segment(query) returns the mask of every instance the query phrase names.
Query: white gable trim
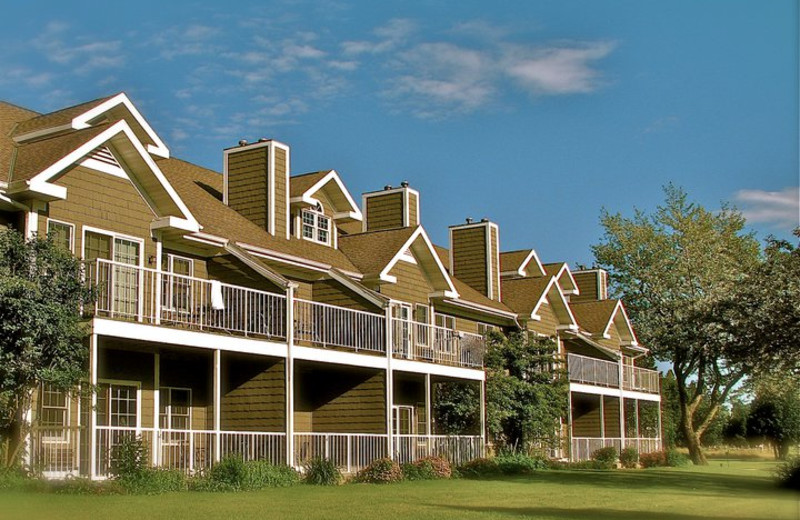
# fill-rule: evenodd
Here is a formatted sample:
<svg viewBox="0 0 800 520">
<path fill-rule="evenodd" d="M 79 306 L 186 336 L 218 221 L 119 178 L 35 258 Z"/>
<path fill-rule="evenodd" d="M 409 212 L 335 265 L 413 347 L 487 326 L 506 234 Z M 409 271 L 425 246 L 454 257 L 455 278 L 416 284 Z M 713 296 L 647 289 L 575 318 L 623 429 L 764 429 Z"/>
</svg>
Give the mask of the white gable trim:
<svg viewBox="0 0 800 520">
<path fill-rule="evenodd" d="M 147 151 L 152 154 L 165 158 L 169 158 L 170 153 L 167 147 L 128 98 L 125 93 L 120 93 L 86 112 L 76 117 L 72 120 L 72 129 L 83 129 L 91 127 L 90 121 L 98 117 L 112 108 L 121 104 L 127 108 L 139 124 L 156 145 L 147 144 Z"/>
<path fill-rule="evenodd" d="M 199 231 L 200 225 L 180 198 L 136 136 L 133 131 L 125 120 L 120 120 L 90 140 L 57 161 L 25 183 L 31 191 L 46 194 L 62 199 L 66 198 L 66 188 L 52 184 L 51 181 L 65 170 L 95 149 L 120 134 L 124 134 L 128 140 L 152 172 L 184 217 L 186 227 L 193 231 Z"/>
<path fill-rule="evenodd" d="M 569 268 L 565 262 L 561 267 L 555 277 L 559 281 L 559 285 L 561 285 L 560 279 L 565 273 L 573 288 L 568 290 L 562 288 L 563 294 L 575 295 L 579 295 L 580 293 L 578 286 L 573 277 Z"/>
<path fill-rule="evenodd" d="M 334 212 L 334 219 L 349 218 L 360 221 L 363 219 L 361 211 L 339 176 L 335 170 L 330 170 L 327 174 L 309 188 L 300 196 L 291 198 L 290 203 L 305 203 L 313 206 L 321 202 L 312 196 L 329 182 L 333 181 L 345 197 L 350 207 L 350 211 L 342 211 Z"/>
<path fill-rule="evenodd" d="M 611 338 L 609 331 L 612 324 L 615 324 L 616 318 L 618 313 L 621 312 L 624 319 L 625 325 L 631 337 L 631 342 L 629 345 L 633 347 L 638 347 L 638 341 L 629 318 L 625 310 L 621 300 L 618 300 L 616 305 L 602 334 L 603 338 L 609 339 Z"/>
<path fill-rule="evenodd" d="M 565 327 L 571 330 L 577 329 L 578 325 L 574 316 L 560 286 L 556 281 L 556 277 L 551 277 L 551 279 L 539 300 L 531 313 L 531 318 L 540 322 L 541 317 L 538 313 L 539 308 L 547 301 L 552 290 L 555 289 L 558 299 L 566 310 L 570 321 L 568 325 L 560 325 L 560 327 Z"/>
<path fill-rule="evenodd" d="M 418 227 L 398 251 L 392 259 L 380 273 L 379 278 L 384 281 L 396 283 L 396 278 L 389 273 L 393 268 L 405 255 L 406 250 L 410 248 L 417 239 L 422 238 L 432 257 L 437 267 L 445 281 L 448 288 L 442 293 L 445 297 L 452 298 L 458 298 L 459 295 L 438 256 L 430 240 L 422 227 Z"/>
</svg>

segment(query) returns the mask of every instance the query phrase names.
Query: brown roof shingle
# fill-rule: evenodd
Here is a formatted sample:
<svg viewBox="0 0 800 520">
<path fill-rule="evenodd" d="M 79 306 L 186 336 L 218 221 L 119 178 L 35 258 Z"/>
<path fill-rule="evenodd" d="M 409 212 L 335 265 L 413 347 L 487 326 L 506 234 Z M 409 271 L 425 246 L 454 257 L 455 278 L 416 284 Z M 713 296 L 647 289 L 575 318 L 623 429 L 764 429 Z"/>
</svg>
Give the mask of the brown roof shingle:
<svg viewBox="0 0 800 520">
<path fill-rule="evenodd" d="M 610 320 L 619 300 L 602 300 L 600 301 L 578 302 L 570 303 L 570 307 L 576 320 L 581 328 L 593 334 L 598 334 L 604 332 Z"/>
<path fill-rule="evenodd" d="M 516 271 L 520 268 L 522 263 L 530 254 L 532 250 L 530 248 L 525 250 L 521 250 L 505 252 L 500 252 L 500 268 L 501 272 Z"/>
<path fill-rule="evenodd" d="M 14 136 L 18 136 L 38 130 L 60 126 L 68 123 L 77 116 L 101 104 L 114 96 L 112 95 L 90 101 L 69 107 L 53 112 L 36 116 L 19 123 L 14 131 Z"/>
<path fill-rule="evenodd" d="M 502 280 L 501 286 L 503 301 L 516 312 L 524 316 L 530 316 L 533 310 L 551 281 L 551 276 L 544 277 L 511 279 L 507 280 Z"/>
<path fill-rule="evenodd" d="M 38 113 L 6 102 L 0 102 L 0 180 L 6 181 L 9 172 L 12 153 L 15 148 L 15 144 L 12 138 L 12 134 L 15 127 L 21 122 L 35 117 L 39 115 Z"/>
<path fill-rule="evenodd" d="M 339 247 L 362 273 L 372 275 L 380 273 L 398 253 L 400 249 L 417 229 L 416 227 L 407 227 L 387 230 L 373 231 L 339 237 Z"/>
<path fill-rule="evenodd" d="M 290 177 L 290 197 L 292 198 L 301 196 L 307 190 L 331 171 L 330 169 L 325 171 L 322 171 L 307 173 Z"/>
</svg>

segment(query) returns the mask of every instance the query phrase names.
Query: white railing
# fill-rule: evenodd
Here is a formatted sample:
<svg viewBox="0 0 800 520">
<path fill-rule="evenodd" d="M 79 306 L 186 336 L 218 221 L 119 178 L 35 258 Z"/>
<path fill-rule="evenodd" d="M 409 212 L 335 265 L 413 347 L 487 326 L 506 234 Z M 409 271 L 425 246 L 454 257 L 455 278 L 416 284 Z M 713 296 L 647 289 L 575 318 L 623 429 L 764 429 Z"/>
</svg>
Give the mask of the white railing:
<svg viewBox="0 0 800 520">
<path fill-rule="evenodd" d="M 365 467 L 374 460 L 387 456 L 387 436 L 378 434 L 313 433 L 294 433 L 294 454 L 293 459 L 295 467 L 302 467 L 311 460 L 315 458 L 323 458 L 332 461 L 345 472 L 355 472 Z"/>
<path fill-rule="evenodd" d="M 337 347 L 370 352 L 385 353 L 385 317 L 382 315 L 298 299 L 294 299 L 295 340 L 323 347 Z"/>
<path fill-rule="evenodd" d="M 619 378 L 619 362 L 608 361 L 570 353 L 567 360 L 570 381 L 574 382 L 619 388 L 620 383 Z"/>
<path fill-rule="evenodd" d="M 62 427 L 58 428 L 34 427 L 30 435 L 29 458 L 32 471 L 51 478 L 62 478 L 68 476 L 77 476 L 88 455 L 85 451 L 86 446 L 85 429 L 80 427 L 66 428 Z"/>
<path fill-rule="evenodd" d="M 573 461 L 578 460 L 588 460 L 592 458 L 593 453 L 599 449 L 607 447 L 614 447 L 619 453 L 623 447 L 632 447 L 636 448 L 639 454 L 648 453 L 661 450 L 661 440 L 658 438 L 627 438 L 623 440 L 622 438 L 599 438 L 573 437 L 571 441 L 571 458 Z"/>
<path fill-rule="evenodd" d="M 394 357 L 399 358 L 419 360 L 454 366 L 475 367 L 482 367 L 485 348 L 485 341 L 483 337 L 477 334 L 453 330 L 438 326 L 415 322 L 399 318 L 392 318 L 392 350 Z"/>
<path fill-rule="evenodd" d="M 637 391 L 656 394 L 660 393 L 660 377 L 658 371 L 646 369 L 628 365 L 623 365 L 623 388 L 627 390 Z"/>
<path fill-rule="evenodd" d="M 220 449 L 221 457 L 232 456 L 238 456 L 245 460 L 263 460 L 275 465 L 281 465 L 286 464 L 286 433 L 272 432 L 242 432 L 222 431 L 220 434 Z"/>
<path fill-rule="evenodd" d="M 204 279 L 158 271 L 106 260 L 98 259 L 87 263 L 87 280 L 97 287 L 96 314 L 101 316 L 126 319 L 155 324 L 163 324 L 200 330 L 221 331 L 249 336 L 282 339 L 286 337 L 286 300 L 285 296 Z"/>
<path fill-rule="evenodd" d="M 477 458 L 485 456 L 483 442 L 480 436 L 408 435 L 393 435 L 393 454 L 394 460 L 401 464 L 412 462 L 421 458 L 432 456 L 442 457 L 446 459 L 454 466 L 458 466 Z"/>
</svg>

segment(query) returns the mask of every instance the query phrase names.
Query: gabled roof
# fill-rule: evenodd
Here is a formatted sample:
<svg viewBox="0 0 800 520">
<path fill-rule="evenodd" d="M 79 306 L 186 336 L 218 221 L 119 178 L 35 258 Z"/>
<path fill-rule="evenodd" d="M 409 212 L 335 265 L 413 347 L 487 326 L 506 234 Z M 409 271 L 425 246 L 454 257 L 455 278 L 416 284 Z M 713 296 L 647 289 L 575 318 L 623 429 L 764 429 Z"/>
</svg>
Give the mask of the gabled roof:
<svg viewBox="0 0 800 520">
<path fill-rule="evenodd" d="M 314 205 L 319 204 L 318 194 L 322 193 L 332 203 L 335 220 L 345 219 L 361 221 L 362 217 L 361 211 L 335 170 L 327 170 L 290 177 L 290 200 L 292 204 L 299 203 Z"/>
<path fill-rule="evenodd" d="M 609 331 L 612 325 L 617 327 L 618 332 L 623 341 L 627 341 L 630 345 L 637 346 L 638 344 L 633 328 L 621 301 L 613 299 L 571 303 L 571 307 L 580 327 L 596 337 L 610 338 Z"/>
<path fill-rule="evenodd" d="M 543 264 L 544 270 L 547 276 L 554 276 L 558 281 L 564 294 L 579 294 L 578 286 L 573 277 L 567 264 L 563 262 L 553 263 Z"/>
<path fill-rule="evenodd" d="M 163 142 L 124 93 L 120 93 L 113 96 L 102 98 L 47 114 L 41 115 L 19 123 L 13 132 L 13 140 L 18 143 L 26 142 L 57 133 L 74 130 L 81 130 L 103 123 L 115 123 L 124 119 L 132 131 L 151 154 L 165 158 L 169 157 L 169 151 Z"/>
<path fill-rule="evenodd" d="M 11 135 L 15 127 L 20 122 L 38 116 L 38 113 L 9 103 L 0 101 L 0 182 L 5 182 L 9 171 L 12 152 L 15 148 Z"/>
<path fill-rule="evenodd" d="M 500 252 L 500 266 L 501 276 L 519 276 L 523 277 L 530 276 L 544 276 L 546 273 L 534 249 L 523 250 L 504 252 Z"/>
<path fill-rule="evenodd" d="M 223 175 L 179 159 L 170 158 L 157 160 L 158 165 L 194 214 L 199 216 L 203 229 L 203 234 L 188 236 L 201 239 L 204 234 L 219 240 L 230 240 L 251 252 L 255 252 L 275 260 L 298 264 L 303 267 L 326 272 L 332 267 L 340 269 L 350 275 L 359 276 L 359 271 L 347 257 L 339 250 L 306 240 L 277 237 L 271 235 L 236 211 L 222 203 Z"/>
<path fill-rule="evenodd" d="M 434 286 L 443 296 L 454 297 L 458 294 L 449 275 L 441 262 L 424 230 L 421 226 L 367 232 L 339 237 L 339 247 L 367 277 L 386 282 L 396 282 L 390 272 L 401 258 L 408 252 L 414 256 L 430 278 Z"/>
<path fill-rule="evenodd" d="M 526 319 L 541 319 L 538 313 L 541 307 L 545 302 L 549 303 L 560 323 L 565 326 L 575 328 L 577 323 L 555 277 L 549 276 L 545 277 L 508 279 L 502 281 L 502 287 L 504 302 Z"/>
</svg>

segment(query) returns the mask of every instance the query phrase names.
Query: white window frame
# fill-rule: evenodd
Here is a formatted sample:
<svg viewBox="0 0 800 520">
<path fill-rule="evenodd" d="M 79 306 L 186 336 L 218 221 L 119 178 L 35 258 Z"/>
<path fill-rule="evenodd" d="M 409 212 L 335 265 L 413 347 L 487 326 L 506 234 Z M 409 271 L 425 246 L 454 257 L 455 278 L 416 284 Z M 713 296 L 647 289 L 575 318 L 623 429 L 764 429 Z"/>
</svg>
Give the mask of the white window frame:
<svg viewBox="0 0 800 520">
<path fill-rule="evenodd" d="M 42 442 L 49 444 L 62 444 L 69 443 L 70 437 L 70 432 L 69 428 L 71 419 L 71 395 L 69 391 L 65 390 L 61 390 L 64 396 L 65 402 L 65 407 L 46 406 L 47 408 L 65 410 L 63 423 L 60 427 L 64 430 L 58 435 L 42 435 Z M 44 393 L 47 391 L 53 392 L 45 388 L 49 385 L 43 382 L 40 386 L 39 413 L 39 426 L 46 430 L 59 428 L 59 426 L 42 426 L 41 422 L 42 412 L 44 408 Z"/>
<path fill-rule="evenodd" d="M 333 226 L 333 220 L 322 212 L 321 209 L 307 208 L 302 208 L 300 212 L 299 225 L 300 237 L 306 240 L 325 245 L 330 246 L 332 242 Z M 327 240 L 320 240 L 319 235 L 322 230 L 327 234 Z M 313 220 L 313 224 L 307 223 L 305 219 L 306 214 L 310 215 Z M 327 222 L 327 228 L 323 230 L 320 224 L 321 220 Z M 308 238 L 305 233 L 307 227 L 310 228 L 312 236 Z"/>
<path fill-rule="evenodd" d="M 85 260 L 85 237 L 87 232 L 91 232 L 108 236 L 112 238 L 112 248 L 111 252 L 112 262 L 117 262 L 113 259 L 115 255 L 115 239 L 129 240 L 133 242 L 137 242 L 140 246 L 138 267 L 144 267 L 145 247 L 145 242 L 142 238 L 94 227 L 90 226 L 82 226 L 81 245 L 81 260 Z"/>
<path fill-rule="evenodd" d="M 141 408 L 142 404 L 141 393 L 141 387 L 142 383 L 140 381 L 108 379 L 98 379 L 98 385 L 107 384 L 109 392 L 112 386 L 127 386 L 136 388 L 136 422 L 135 426 L 117 426 L 111 425 L 111 402 L 110 395 L 106 395 L 107 404 L 106 419 L 109 424 L 99 427 L 111 429 L 116 428 L 134 429 L 138 431 L 141 429 Z M 95 409 L 94 413 L 98 413 L 100 411 Z"/>
<path fill-rule="evenodd" d="M 181 432 L 192 430 L 192 408 L 193 396 L 191 388 L 184 387 L 162 386 L 159 389 L 159 429 L 178 433 L 174 437 L 170 435 L 161 438 L 164 445 L 180 445 L 185 439 Z M 184 391 L 188 392 L 188 415 L 187 420 L 188 424 L 188 428 L 184 429 L 176 429 L 172 428 L 172 390 Z M 165 413 L 162 414 L 160 407 L 165 396 L 168 396 L 169 403 L 165 408 Z M 167 427 L 162 429 L 161 424 L 162 415 L 166 416 L 167 420 Z"/>
<path fill-rule="evenodd" d="M 69 252 L 74 254 L 75 244 L 75 231 L 76 227 L 75 224 L 69 222 L 48 218 L 47 217 L 46 231 L 49 236 L 51 229 L 51 223 L 55 224 L 64 225 L 70 229 L 69 244 Z"/>
<path fill-rule="evenodd" d="M 171 275 L 194 277 L 194 262 L 192 258 L 187 257 L 170 253 L 166 253 L 167 263 L 166 274 Z M 163 309 L 183 314 L 191 314 L 193 307 L 193 284 L 190 279 L 187 289 L 187 309 L 178 309 L 173 306 L 174 300 L 175 279 L 172 277 L 172 283 L 168 283 L 164 289 L 162 305 Z M 190 267 L 188 276 L 174 273 L 173 267 L 175 259 L 187 261 Z"/>
</svg>

